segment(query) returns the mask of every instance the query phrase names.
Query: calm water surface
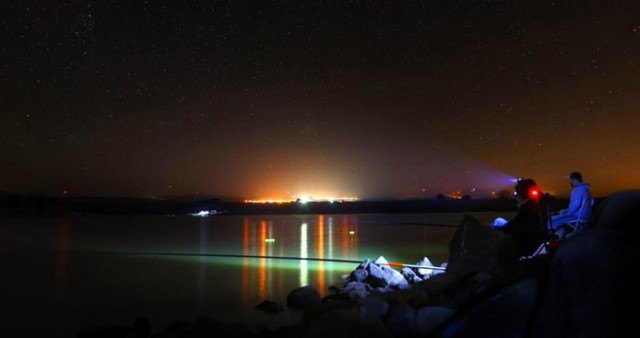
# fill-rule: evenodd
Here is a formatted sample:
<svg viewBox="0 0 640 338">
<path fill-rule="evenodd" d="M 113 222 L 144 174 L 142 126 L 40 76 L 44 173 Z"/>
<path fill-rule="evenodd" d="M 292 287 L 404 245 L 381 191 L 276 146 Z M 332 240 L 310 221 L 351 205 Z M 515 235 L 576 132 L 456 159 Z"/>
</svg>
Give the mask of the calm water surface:
<svg viewBox="0 0 640 338">
<path fill-rule="evenodd" d="M 200 316 L 217 318 L 225 322 L 244 322 L 269 327 L 296 321 L 295 313 L 276 316 L 258 313 L 252 307 L 266 299 L 285 305 L 288 292 L 297 286 L 308 285 L 317 288 L 325 296 L 330 285 L 343 286 L 341 276 L 353 270 L 357 264 L 299 260 L 229 257 L 155 255 L 146 252 L 278 256 L 362 260 L 383 255 L 390 261 L 413 263 L 427 256 L 436 266 L 447 260 L 447 246 L 456 228 L 401 225 L 405 222 L 458 224 L 463 218 L 462 214 L 359 214 L 355 215 L 303 215 L 186 217 L 86 217 L 55 219 L 0 220 L 0 282 L 3 331 L 13 337 L 41 335 L 74 337 L 83 328 L 110 324 L 129 325 L 140 315 L 150 319 L 154 332 L 161 331 L 169 323 L 176 320 L 193 321 Z M 498 215 L 490 213 L 473 214 L 487 224 Z"/>
</svg>

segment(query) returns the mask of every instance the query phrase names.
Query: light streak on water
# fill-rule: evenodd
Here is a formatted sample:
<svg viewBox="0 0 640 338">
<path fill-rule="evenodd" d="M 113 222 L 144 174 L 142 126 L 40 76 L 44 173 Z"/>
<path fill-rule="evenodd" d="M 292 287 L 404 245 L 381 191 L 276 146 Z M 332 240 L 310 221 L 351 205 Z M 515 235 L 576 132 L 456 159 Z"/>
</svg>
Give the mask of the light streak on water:
<svg viewBox="0 0 640 338">
<path fill-rule="evenodd" d="M 318 258 L 323 259 L 324 257 L 324 215 L 318 215 L 318 233 L 317 252 Z M 317 263 L 318 269 L 318 291 L 322 297 L 325 291 L 325 285 L 324 262 L 320 261 Z"/>
<path fill-rule="evenodd" d="M 259 265 L 258 290 L 258 299 L 266 299 L 267 292 L 266 287 L 267 279 L 266 258 L 261 258 Z M 266 244 L 267 230 L 267 222 L 264 220 L 260 220 L 260 235 L 259 239 L 260 253 L 261 256 L 266 256 L 267 252 Z"/>
<path fill-rule="evenodd" d="M 307 243 L 308 245 L 307 224 L 306 222 L 301 224 L 300 231 L 300 258 L 301 258 L 299 266 L 300 271 L 299 274 L 299 283 L 301 286 L 308 285 L 308 261 L 304 258 L 308 258 Z"/>
</svg>

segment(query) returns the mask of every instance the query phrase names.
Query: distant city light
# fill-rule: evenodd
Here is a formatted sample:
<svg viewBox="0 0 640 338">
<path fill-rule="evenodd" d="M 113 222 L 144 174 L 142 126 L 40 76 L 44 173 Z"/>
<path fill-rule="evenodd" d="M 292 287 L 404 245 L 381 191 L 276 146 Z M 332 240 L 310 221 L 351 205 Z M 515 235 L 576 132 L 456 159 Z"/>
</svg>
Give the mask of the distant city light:
<svg viewBox="0 0 640 338">
<path fill-rule="evenodd" d="M 310 196 L 305 195 L 288 199 L 255 199 L 257 200 L 250 199 L 244 200 L 244 203 L 255 204 L 277 204 L 296 203 L 300 203 L 304 204 L 312 202 L 327 202 L 331 203 L 340 202 L 353 202 L 358 200 L 358 197 L 332 197 Z"/>
<path fill-rule="evenodd" d="M 299 199 L 298 197 L 298 201 L 303 204 L 305 204 L 313 200 L 311 199 L 313 198 L 307 197 L 300 197 Z"/>
<path fill-rule="evenodd" d="M 215 215 L 217 214 L 224 213 L 224 211 L 212 210 L 200 210 L 202 211 L 191 213 L 189 213 L 190 216 L 199 217 L 207 217 L 211 215 Z"/>
<path fill-rule="evenodd" d="M 263 204 L 279 204 L 290 203 L 294 203 L 297 201 L 294 199 L 268 199 L 252 200 L 248 199 L 243 201 L 246 203 Z"/>
</svg>

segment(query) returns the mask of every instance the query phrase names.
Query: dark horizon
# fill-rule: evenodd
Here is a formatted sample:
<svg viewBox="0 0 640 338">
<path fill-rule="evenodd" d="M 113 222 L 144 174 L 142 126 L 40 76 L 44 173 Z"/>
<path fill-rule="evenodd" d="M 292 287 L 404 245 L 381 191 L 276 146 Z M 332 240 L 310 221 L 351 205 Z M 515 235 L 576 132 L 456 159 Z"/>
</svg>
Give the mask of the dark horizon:
<svg viewBox="0 0 640 338">
<path fill-rule="evenodd" d="M 210 194 L 176 195 L 150 196 L 103 195 L 95 195 L 53 194 L 33 192 L 0 191 L 0 198 L 7 198 L 8 196 L 25 197 L 42 197 L 60 199 L 120 199 L 143 200 L 193 201 L 217 200 L 222 202 L 237 203 L 247 203 L 247 198 L 245 197 Z M 468 194 L 458 195 L 442 192 L 427 196 L 407 196 L 403 197 L 393 196 L 361 197 L 356 202 L 370 202 L 432 200 L 444 199 L 449 200 L 460 200 L 464 199 L 483 200 L 499 200 L 512 199 L 512 190 L 508 189 L 498 190 L 495 194 Z M 295 198 L 285 202 L 271 202 L 265 201 L 256 204 L 271 204 L 296 203 Z M 549 193 L 550 196 L 561 199 L 568 199 L 570 194 L 564 194 L 558 195 Z M 311 201 L 308 203 L 331 203 L 330 201 L 322 200 Z M 604 195 L 593 195 L 594 198 L 607 198 L 609 194 Z M 350 203 L 355 202 L 336 199 L 335 202 L 342 203 Z"/>
<path fill-rule="evenodd" d="M 249 203 L 239 200 L 223 200 L 212 198 L 188 199 L 174 198 L 151 199 L 104 197 L 71 197 L 57 198 L 46 196 L 20 195 L 11 195 L 3 196 L 0 192 L 0 218 L 65 217 L 108 215 L 115 216 L 196 216 L 201 217 L 235 215 L 293 215 L 368 214 L 420 214 L 443 213 L 496 212 L 513 213 L 516 209 L 516 201 L 508 196 L 489 198 L 455 198 L 444 196 L 416 199 L 373 199 L 348 202 L 337 202 L 319 201 L 305 202 L 297 201 L 282 203 Z M 558 210 L 567 204 L 568 199 L 552 196 L 546 201 L 551 210 Z M 197 214 L 203 211 L 207 213 L 203 216 Z M 602 198 L 596 198 L 598 204 Z"/>
</svg>

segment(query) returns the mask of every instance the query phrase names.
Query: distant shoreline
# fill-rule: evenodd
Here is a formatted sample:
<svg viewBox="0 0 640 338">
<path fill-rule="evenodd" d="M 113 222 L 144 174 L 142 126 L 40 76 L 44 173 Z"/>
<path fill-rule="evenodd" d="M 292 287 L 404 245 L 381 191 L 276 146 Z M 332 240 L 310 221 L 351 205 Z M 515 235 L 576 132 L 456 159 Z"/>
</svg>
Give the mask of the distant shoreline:
<svg viewBox="0 0 640 338">
<path fill-rule="evenodd" d="M 516 211 L 515 201 L 508 199 L 447 199 L 441 200 L 427 199 L 378 201 L 330 202 L 286 203 L 278 204 L 274 203 L 256 204 L 237 202 L 227 202 L 214 199 L 190 200 L 109 198 L 80 198 L 70 197 L 60 198 L 21 196 L 13 195 L 0 200 L 0 218 L 51 217 L 66 217 L 100 215 L 158 216 L 165 215 L 185 215 L 205 210 L 223 212 L 209 217 L 233 215 L 317 214 L 352 214 L 375 213 L 391 214 L 398 213 L 436 213 L 459 212 L 503 212 Z M 552 199 L 551 210 L 557 210 L 567 205 L 567 199 Z"/>
</svg>

